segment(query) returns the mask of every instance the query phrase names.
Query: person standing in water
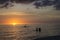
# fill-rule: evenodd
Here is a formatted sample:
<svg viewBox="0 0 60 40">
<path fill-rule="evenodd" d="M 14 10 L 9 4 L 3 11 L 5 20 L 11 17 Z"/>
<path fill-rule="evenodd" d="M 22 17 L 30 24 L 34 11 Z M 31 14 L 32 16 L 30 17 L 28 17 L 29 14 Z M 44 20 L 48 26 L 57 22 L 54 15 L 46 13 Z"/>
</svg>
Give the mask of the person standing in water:
<svg viewBox="0 0 60 40">
<path fill-rule="evenodd" d="M 41 32 L 41 28 L 36 28 L 36 32 Z"/>
</svg>

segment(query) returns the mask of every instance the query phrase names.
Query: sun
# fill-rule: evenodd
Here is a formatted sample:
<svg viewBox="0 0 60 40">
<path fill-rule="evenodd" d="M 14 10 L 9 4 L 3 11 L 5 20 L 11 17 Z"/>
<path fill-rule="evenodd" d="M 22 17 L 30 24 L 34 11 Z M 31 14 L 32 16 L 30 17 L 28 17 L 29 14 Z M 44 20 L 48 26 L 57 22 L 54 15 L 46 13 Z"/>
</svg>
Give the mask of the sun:
<svg viewBox="0 0 60 40">
<path fill-rule="evenodd" d="M 21 24 L 25 24 L 25 21 L 21 19 L 17 18 L 8 18 L 7 20 L 6 18 L 5 24 L 11 25 L 15 25 L 13 26 Z"/>
<path fill-rule="evenodd" d="M 14 26 L 20 23 L 20 20 L 15 18 L 11 18 L 7 20 L 6 23 L 10 25 L 14 25 Z"/>
<path fill-rule="evenodd" d="M 13 26 L 14 24 L 14 26 L 18 24 L 16 23 L 12 23 Z"/>
</svg>

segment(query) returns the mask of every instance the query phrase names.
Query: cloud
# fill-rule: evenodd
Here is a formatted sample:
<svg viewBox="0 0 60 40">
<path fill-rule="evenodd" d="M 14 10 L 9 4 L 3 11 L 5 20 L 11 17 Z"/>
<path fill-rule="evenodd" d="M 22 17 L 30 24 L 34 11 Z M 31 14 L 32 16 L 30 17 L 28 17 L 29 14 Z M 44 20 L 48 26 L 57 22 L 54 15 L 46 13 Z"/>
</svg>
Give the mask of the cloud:
<svg viewBox="0 0 60 40">
<path fill-rule="evenodd" d="M 28 4 L 34 2 L 33 5 L 38 9 L 40 8 L 38 7 L 43 7 L 55 5 L 52 7 L 56 9 L 56 10 L 60 10 L 60 0 L 11 0 L 10 1 L 11 4 L 10 4 L 9 4 L 9 0 L 0 0 L 0 4 L 2 4 L 2 6 L 0 8 L 5 8 L 3 7 L 8 8 L 9 8 L 8 5 L 11 5 L 10 7 L 13 7 L 14 4 L 12 5 L 12 3 L 15 1 L 15 3 L 26 4 Z M 7 3 L 6 4 L 6 2 L 7 2 Z M 4 4 L 4 5 L 3 6 L 3 4 Z"/>
<path fill-rule="evenodd" d="M 54 1 L 48 0 L 42 0 L 44 1 L 40 0 L 38 2 L 37 0 L 34 4 L 38 10 L 40 8 L 38 7 L 43 7 L 55 5 L 53 7 L 57 9 L 55 10 L 60 10 L 60 0 L 52 0 Z"/>
</svg>

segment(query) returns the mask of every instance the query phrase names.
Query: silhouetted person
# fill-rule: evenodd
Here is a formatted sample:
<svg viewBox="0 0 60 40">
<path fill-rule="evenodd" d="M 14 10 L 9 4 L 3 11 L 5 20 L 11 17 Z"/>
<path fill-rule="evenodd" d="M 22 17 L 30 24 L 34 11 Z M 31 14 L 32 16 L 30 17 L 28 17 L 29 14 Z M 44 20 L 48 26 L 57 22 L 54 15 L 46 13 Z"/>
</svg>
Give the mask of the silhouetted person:
<svg viewBox="0 0 60 40">
<path fill-rule="evenodd" d="M 38 32 L 38 28 L 36 28 L 36 32 Z"/>
<path fill-rule="evenodd" d="M 41 28 L 39 28 L 39 32 L 41 32 Z"/>
<path fill-rule="evenodd" d="M 41 28 L 36 28 L 36 32 L 41 32 Z"/>
</svg>

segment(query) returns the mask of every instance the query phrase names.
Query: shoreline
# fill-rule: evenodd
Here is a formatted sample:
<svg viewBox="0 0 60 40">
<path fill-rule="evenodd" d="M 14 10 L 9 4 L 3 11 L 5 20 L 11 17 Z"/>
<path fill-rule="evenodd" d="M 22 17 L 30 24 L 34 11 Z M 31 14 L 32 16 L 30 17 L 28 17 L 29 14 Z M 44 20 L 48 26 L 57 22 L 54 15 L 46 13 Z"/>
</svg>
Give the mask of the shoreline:
<svg viewBox="0 0 60 40">
<path fill-rule="evenodd" d="M 33 39 L 36 40 L 60 40 L 60 35 L 55 35 L 57 36 L 51 36 L 39 38 Z"/>
</svg>

